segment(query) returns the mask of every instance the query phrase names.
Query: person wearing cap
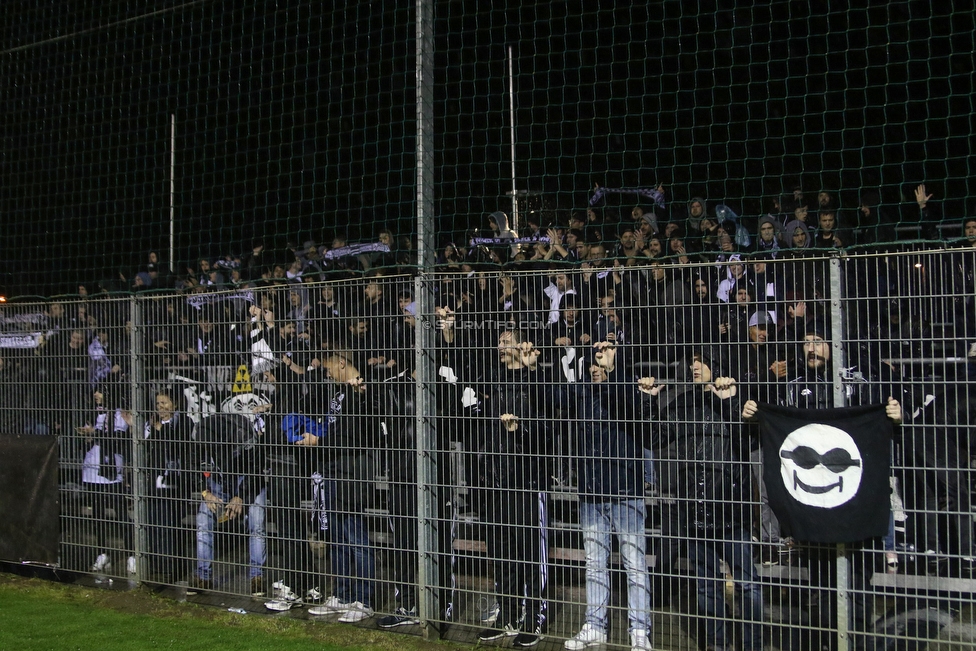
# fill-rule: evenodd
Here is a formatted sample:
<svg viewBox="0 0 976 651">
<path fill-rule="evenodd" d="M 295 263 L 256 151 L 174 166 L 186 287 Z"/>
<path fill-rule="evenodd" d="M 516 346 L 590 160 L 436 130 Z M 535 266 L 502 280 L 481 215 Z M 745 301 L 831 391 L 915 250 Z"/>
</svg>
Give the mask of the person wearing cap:
<svg viewBox="0 0 976 651">
<path fill-rule="evenodd" d="M 635 227 L 643 236 L 646 241 L 650 237 L 658 232 L 657 215 L 652 211 L 645 211 L 643 207 L 638 205 L 633 208 L 631 212 Z"/>
<path fill-rule="evenodd" d="M 705 199 L 701 197 L 694 197 L 687 203 L 688 225 L 692 232 L 703 232 L 702 221 L 712 219 L 708 216 L 707 209 L 707 205 Z"/>
<path fill-rule="evenodd" d="M 489 214 L 487 218 L 489 226 L 491 230 L 491 236 L 500 241 L 517 239 L 518 236 L 516 232 L 510 228 L 508 215 L 501 211 L 496 211 Z M 519 244 L 512 244 L 509 248 L 512 256 L 519 252 Z M 503 256 L 499 253 L 503 261 L 508 260 L 508 255 Z M 502 248 L 498 248 L 500 253 Z"/>
</svg>

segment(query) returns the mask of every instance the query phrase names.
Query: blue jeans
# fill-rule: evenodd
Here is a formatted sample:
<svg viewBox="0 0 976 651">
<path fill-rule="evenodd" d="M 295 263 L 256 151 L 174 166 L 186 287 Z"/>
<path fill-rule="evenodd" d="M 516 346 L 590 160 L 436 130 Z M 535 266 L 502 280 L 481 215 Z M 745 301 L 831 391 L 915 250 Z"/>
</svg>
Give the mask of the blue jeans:
<svg viewBox="0 0 976 651">
<path fill-rule="evenodd" d="M 585 616 L 585 622 L 605 631 L 608 625 L 608 608 L 610 600 L 610 572 L 608 566 L 611 548 L 611 533 L 615 531 L 619 544 L 621 561 L 627 574 L 628 586 L 628 614 L 630 631 L 642 630 L 649 632 L 651 627 L 650 611 L 650 591 L 645 556 L 645 522 L 646 508 L 643 499 L 632 499 L 601 502 L 581 501 L 580 516 L 586 560 L 586 590 L 587 606 Z"/>
<path fill-rule="evenodd" d="M 370 544 L 368 531 L 364 517 L 359 514 L 333 511 L 330 515 L 330 547 L 332 570 L 335 580 L 335 592 L 340 601 L 348 603 L 356 601 L 371 607 L 373 598 L 375 575 L 375 553 Z"/>
<path fill-rule="evenodd" d="M 249 574 L 251 578 L 261 576 L 267 557 L 267 540 L 265 528 L 266 489 L 262 489 L 246 512 L 246 520 L 249 539 L 249 555 L 250 559 Z M 204 500 L 200 505 L 196 518 L 197 575 L 200 579 L 210 579 L 212 575 L 213 547 L 214 531 L 219 513 L 212 513 Z M 221 484 L 208 480 L 208 490 L 226 503 L 233 497 L 225 492 Z M 242 477 L 238 481 L 238 487 L 243 481 Z"/>
<path fill-rule="evenodd" d="M 730 644 L 725 627 L 726 607 L 724 595 L 725 578 L 720 569 L 720 559 L 724 559 L 730 568 L 740 594 L 742 623 L 736 623 L 738 647 L 743 651 L 763 651 L 763 599 L 760 585 L 756 580 L 751 547 L 751 537 L 748 532 L 740 529 L 732 531 L 725 540 L 706 540 L 696 539 L 688 541 L 688 554 L 697 580 L 699 614 L 705 616 L 706 645 L 717 649 L 728 648 Z"/>
</svg>

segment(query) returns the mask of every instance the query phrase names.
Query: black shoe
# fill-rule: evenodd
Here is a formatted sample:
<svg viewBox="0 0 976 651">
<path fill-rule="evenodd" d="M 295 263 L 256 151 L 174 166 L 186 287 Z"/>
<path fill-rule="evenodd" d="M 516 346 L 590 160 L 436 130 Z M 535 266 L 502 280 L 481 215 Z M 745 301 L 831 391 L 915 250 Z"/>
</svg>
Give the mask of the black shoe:
<svg viewBox="0 0 976 651">
<path fill-rule="evenodd" d="M 484 641 L 490 641 L 499 639 L 508 636 L 515 636 L 519 634 L 518 628 L 514 624 L 508 623 L 502 627 L 488 628 L 483 630 L 478 636 L 479 640 Z"/>
<path fill-rule="evenodd" d="M 381 628 L 393 628 L 401 626 L 415 625 L 420 623 L 419 619 L 416 615 L 416 611 L 412 609 L 409 611 L 402 607 L 396 609 L 394 614 L 388 615 L 379 619 L 377 625 Z"/>
<path fill-rule="evenodd" d="M 516 636 L 512 646 L 516 648 L 522 648 L 533 647 L 539 643 L 543 636 L 542 632 L 540 627 L 536 627 L 533 633 L 521 632 Z"/>
</svg>

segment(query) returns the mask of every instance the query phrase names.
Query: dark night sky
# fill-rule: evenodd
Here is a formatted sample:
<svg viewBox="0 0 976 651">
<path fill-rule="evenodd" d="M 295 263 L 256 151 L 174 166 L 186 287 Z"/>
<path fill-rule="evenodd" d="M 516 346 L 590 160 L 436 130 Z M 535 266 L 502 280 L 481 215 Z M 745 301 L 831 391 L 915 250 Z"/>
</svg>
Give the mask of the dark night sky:
<svg viewBox="0 0 976 651">
<path fill-rule="evenodd" d="M 415 28 L 412 3 L 354 2 L 339 8 L 318 2 L 7 0 L 0 23 L 0 211 L 6 231 L 0 247 L 0 289 L 13 294 L 54 294 L 137 267 L 149 249 L 166 250 L 168 241 L 169 114 L 177 117 L 177 258 L 244 251 L 255 236 L 280 243 L 330 237 L 336 225 L 368 239 L 384 224 L 409 233 L 414 206 Z M 592 183 L 633 186 L 664 182 L 677 202 L 699 194 L 758 215 L 764 199 L 799 181 L 806 189 L 839 188 L 844 206 L 852 209 L 862 188 L 879 189 L 888 203 L 924 179 L 953 219 L 972 209 L 974 23 L 972 3 L 878 2 L 865 9 L 820 13 L 806 3 L 725 1 L 649 3 L 528 3 L 457 1 L 436 4 L 435 72 L 436 208 L 442 232 L 483 223 L 484 212 L 507 207 L 511 181 L 505 46 L 515 49 L 518 187 L 544 193 L 548 204 L 566 210 L 583 206 Z"/>
</svg>

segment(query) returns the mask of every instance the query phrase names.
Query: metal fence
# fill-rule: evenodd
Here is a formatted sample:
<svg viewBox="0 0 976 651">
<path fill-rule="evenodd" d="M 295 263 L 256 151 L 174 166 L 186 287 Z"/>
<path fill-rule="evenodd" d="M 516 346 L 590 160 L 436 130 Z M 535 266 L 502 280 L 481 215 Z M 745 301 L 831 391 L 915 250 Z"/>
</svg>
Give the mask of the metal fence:
<svg viewBox="0 0 976 651">
<path fill-rule="evenodd" d="M 271 285 L 236 291 L 5 304 L 0 395 L 3 433 L 9 437 L 57 436 L 60 448 L 61 566 L 101 583 L 127 580 L 162 585 L 171 595 L 243 607 L 442 636 L 461 641 L 576 648 L 603 643 L 642 648 L 644 631 L 656 649 L 813 649 L 973 645 L 972 448 L 971 361 L 976 357 L 975 248 L 864 255 L 664 262 L 636 267 L 594 257 L 578 268 L 513 273 L 493 267 L 414 277 L 375 276 L 325 283 Z M 740 416 L 748 401 L 813 408 L 882 403 L 898 400 L 903 418 L 890 443 L 890 522 L 885 535 L 849 545 L 813 545 L 791 538 L 770 509 L 763 481 L 758 426 Z"/>
</svg>

